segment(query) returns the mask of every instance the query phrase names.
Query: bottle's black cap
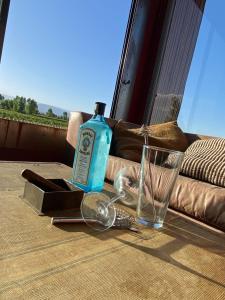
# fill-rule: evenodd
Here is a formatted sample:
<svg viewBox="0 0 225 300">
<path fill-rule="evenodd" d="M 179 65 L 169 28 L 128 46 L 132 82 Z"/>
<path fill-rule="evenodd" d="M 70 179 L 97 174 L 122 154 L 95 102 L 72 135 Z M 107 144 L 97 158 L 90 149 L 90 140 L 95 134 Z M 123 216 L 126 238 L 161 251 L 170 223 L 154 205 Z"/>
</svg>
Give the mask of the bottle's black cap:
<svg viewBox="0 0 225 300">
<path fill-rule="evenodd" d="M 101 102 L 95 102 L 96 105 L 95 110 L 95 115 L 104 115 L 105 109 L 106 104 Z"/>
</svg>

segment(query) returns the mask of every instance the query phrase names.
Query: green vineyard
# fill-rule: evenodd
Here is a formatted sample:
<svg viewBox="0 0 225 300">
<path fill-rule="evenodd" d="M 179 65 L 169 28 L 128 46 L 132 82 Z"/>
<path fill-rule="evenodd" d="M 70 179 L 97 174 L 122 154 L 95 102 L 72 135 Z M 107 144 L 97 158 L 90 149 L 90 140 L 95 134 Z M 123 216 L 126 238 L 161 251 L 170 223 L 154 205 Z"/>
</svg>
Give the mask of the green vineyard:
<svg viewBox="0 0 225 300">
<path fill-rule="evenodd" d="M 68 124 L 68 120 L 64 120 L 59 118 L 55 118 L 49 117 L 42 115 L 29 115 L 13 111 L 2 109 L 0 109 L 0 118 L 4 118 L 18 121 L 22 121 L 32 123 L 43 125 L 53 126 L 54 127 L 67 128 Z"/>
</svg>

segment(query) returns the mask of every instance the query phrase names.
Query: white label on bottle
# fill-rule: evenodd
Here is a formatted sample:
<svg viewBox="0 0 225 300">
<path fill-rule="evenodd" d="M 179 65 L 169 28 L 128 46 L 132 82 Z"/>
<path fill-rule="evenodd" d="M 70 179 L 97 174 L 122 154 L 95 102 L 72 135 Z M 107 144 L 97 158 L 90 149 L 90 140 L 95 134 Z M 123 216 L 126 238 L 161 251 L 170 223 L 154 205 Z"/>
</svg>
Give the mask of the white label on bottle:
<svg viewBox="0 0 225 300">
<path fill-rule="evenodd" d="M 88 128 L 85 128 L 80 130 L 79 144 L 77 149 L 75 150 L 77 151 L 75 164 L 73 173 L 73 177 L 74 181 L 80 183 L 84 185 L 87 185 L 88 178 L 90 166 L 92 155 L 93 147 L 95 139 L 95 133 L 92 129 Z"/>
</svg>

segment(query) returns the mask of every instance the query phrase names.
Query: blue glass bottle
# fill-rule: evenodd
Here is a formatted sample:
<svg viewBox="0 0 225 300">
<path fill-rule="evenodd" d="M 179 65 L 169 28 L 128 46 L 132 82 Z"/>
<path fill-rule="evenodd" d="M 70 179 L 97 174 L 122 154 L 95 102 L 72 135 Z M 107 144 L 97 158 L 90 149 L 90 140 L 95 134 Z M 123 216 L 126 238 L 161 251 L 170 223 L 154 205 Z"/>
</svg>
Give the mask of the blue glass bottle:
<svg viewBox="0 0 225 300">
<path fill-rule="evenodd" d="M 104 119 L 105 103 L 96 102 L 96 107 L 95 112 L 92 118 L 80 126 L 78 142 L 76 149 L 74 161 L 73 166 L 73 174 L 72 183 L 86 192 L 94 191 L 98 192 L 102 190 L 104 185 L 104 181 L 108 158 L 112 135 L 112 131 Z"/>
</svg>

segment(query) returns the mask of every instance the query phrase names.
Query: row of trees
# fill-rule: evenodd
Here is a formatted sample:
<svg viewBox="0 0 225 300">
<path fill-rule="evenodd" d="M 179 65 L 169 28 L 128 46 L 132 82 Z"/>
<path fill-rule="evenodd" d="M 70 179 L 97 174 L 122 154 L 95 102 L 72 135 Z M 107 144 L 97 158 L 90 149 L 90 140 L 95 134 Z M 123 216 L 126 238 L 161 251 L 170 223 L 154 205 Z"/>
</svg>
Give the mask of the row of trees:
<svg viewBox="0 0 225 300">
<path fill-rule="evenodd" d="M 5 97 L 4 96 L 0 94 L 0 108 L 3 109 L 10 110 L 25 114 L 32 115 L 41 115 L 41 114 L 38 109 L 38 105 L 36 101 L 34 99 L 17 96 L 15 98 L 11 99 L 5 99 Z M 49 108 L 45 115 L 49 117 L 58 118 L 67 120 L 68 116 L 67 112 L 63 112 L 63 116 L 58 116 L 54 114 L 52 108 Z"/>
</svg>

